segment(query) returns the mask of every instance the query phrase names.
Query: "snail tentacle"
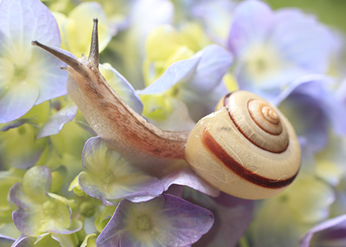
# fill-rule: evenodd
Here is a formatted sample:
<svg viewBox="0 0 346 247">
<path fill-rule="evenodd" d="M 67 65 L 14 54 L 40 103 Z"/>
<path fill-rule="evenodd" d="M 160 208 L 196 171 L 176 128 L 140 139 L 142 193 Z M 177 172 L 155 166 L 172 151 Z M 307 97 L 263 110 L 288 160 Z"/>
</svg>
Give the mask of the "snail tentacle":
<svg viewBox="0 0 346 247">
<path fill-rule="evenodd" d="M 99 19 L 95 18 L 93 19 L 94 23 L 92 34 L 90 50 L 89 55 L 88 61 L 96 68 L 100 67 L 99 66 L 99 52 L 98 33 L 98 20 Z"/>
<path fill-rule="evenodd" d="M 37 46 L 48 52 L 56 57 L 62 61 L 67 64 L 71 67 L 77 72 L 81 74 L 83 76 L 87 76 L 87 74 L 85 71 L 83 64 L 76 59 L 65 54 L 61 52 L 57 49 L 54 47 L 48 46 L 43 44 L 36 40 L 35 40 L 30 43 L 34 46 Z M 64 69 L 67 67 L 63 67 L 60 69 Z"/>
</svg>

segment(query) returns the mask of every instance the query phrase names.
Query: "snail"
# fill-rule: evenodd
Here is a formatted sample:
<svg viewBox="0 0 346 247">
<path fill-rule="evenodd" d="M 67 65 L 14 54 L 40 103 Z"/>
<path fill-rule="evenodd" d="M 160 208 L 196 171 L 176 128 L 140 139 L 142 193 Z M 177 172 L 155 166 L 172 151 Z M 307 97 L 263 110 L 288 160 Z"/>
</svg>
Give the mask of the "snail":
<svg viewBox="0 0 346 247">
<path fill-rule="evenodd" d="M 301 155 L 298 141 L 295 133 L 290 123 L 280 112 L 277 108 L 255 94 L 244 91 L 239 91 L 229 94 L 222 98 L 216 107 L 215 112 L 201 119 L 191 131 L 165 131 L 151 124 L 133 110 L 112 90 L 99 71 L 99 61 L 97 19 L 94 19 L 94 23 L 89 58 L 84 57 L 77 59 L 70 57 L 58 49 L 44 45 L 36 41 L 32 41 L 32 45 L 40 47 L 65 62 L 68 66 L 60 68 L 68 71 L 67 90 L 71 98 L 79 108 L 90 125 L 94 130 L 107 144 L 109 148 L 117 151 L 127 160 L 143 169 L 157 169 L 159 163 L 162 168 L 158 173 L 169 172 L 168 163 L 173 163 L 179 160 L 186 161 L 199 176 L 218 189 L 228 194 L 247 199 L 264 199 L 279 193 L 293 181 L 299 171 Z"/>
</svg>

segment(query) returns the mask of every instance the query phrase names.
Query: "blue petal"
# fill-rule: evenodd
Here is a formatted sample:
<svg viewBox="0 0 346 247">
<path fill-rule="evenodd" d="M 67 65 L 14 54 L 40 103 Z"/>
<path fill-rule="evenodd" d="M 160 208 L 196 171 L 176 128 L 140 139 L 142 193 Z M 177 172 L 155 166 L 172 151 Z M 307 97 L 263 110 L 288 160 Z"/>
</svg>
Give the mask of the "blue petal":
<svg viewBox="0 0 346 247">
<path fill-rule="evenodd" d="M 67 78 L 67 71 L 63 71 L 59 68 L 67 65 L 58 59 L 37 47 L 33 47 L 33 52 L 31 62 L 30 69 L 37 72 L 31 79 L 40 86 L 40 92 L 36 104 L 40 104 L 44 101 L 61 96 L 67 94 L 66 84 Z M 64 50 L 57 47 L 53 47 L 60 52 L 70 57 L 75 58 L 70 52 Z"/>
<path fill-rule="evenodd" d="M 286 90 L 279 98 L 284 98 L 284 95 L 288 96 L 279 107 L 289 119 L 294 127 L 298 135 L 306 137 L 311 148 L 315 151 L 321 150 L 328 143 L 328 126 L 331 125 L 336 133 L 345 135 L 346 131 L 346 109 L 336 98 L 330 90 L 326 87 L 330 82 L 327 77 L 316 77 L 317 80 L 309 80 L 305 81 L 297 79 L 298 85 L 293 85 Z"/>
<path fill-rule="evenodd" d="M 214 89 L 220 82 L 222 78 L 230 68 L 233 62 L 233 58 L 231 54 L 226 50 L 220 46 L 216 45 L 209 45 L 195 55 L 196 57 L 201 53 L 201 58 L 199 62 L 194 75 L 192 79 L 187 83 L 187 87 L 200 93 L 203 94 L 207 93 Z"/>
<path fill-rule="evenodd" d="M 13 244 L 12 247 L 26 247 L 30 246 L 30 247 L 34 245 L 35 239 L 34 237 L 29 237 L 23 234 L 19 236 Z"/>
<path fill-rule="evenodd" d="M 337 48 L 337 41 L 332 32 L 317 21 L 314 17 L 306 15 L 297 9 L 283 9 L 275 13 L 275 27 L 271 35 L 270 40 L 280 51 L 285 60 L 291 61 L 300 67 L 317 73 L 326 71 L 329 62 L 329 58 L 332 50 Z"/>
<path fill-rule="evenodd" d="M 332 246 L 333 242 L 338 243 L 336 246 L 343 246 L 346 242 L 346 215 L 343 215 L 327 220 L 315 226 L 308 231 L 302 238 L 299 247 L 309 247 L 312 238 L 315 234 L 318 240 L 318 244 L 319 243 L 323 244 L 320 246 Z M 344 243 L 341 245 L 339 244 Z"/>
<path fill-rule="evenodd" d="M 48 121 L 42 128 L 37 135 L 37 139 L 44 137 L 53 135 L 58 134 L 65 124 L 73 120 L 76 114 L 78 109 L 76 105 L 72 105 L 64 108 L 59 111 L 48 120 Z"/>
<path fill-rule="evenodd" d="M 36 39 L 46 44 L 56 46 L 60 46 L 60 33 L 55 19 L 50 12 L 47 7 L 38 0 L 3 0 L 0 7 L 1 16 L 0 21 L 0 33 L 4 34 L 5 40 L 0 41 L 0 56 L 6 54 L 9 56 L 15 56 L 19 53 L 12 51 L 20 51 L 24 57 L 30 53 L 32 48 L 31 41 Z M 16 47 L 19 43 L 20 47 Z"/>
<path fill-rule="evenodd" d="M 197 65 L 201 58 L 200 54 L 196 55 L 189 59 L 178 61 L 174 63 L 167 69 L 163 75 L 150 85 L 143 90 L 137 92 L 142 95 L 149 94 L 153 94 L 162 93 L 166 91 L 172 87 L 179 82 L 184 81 L 191 78 L 196 69 Z"/>
<path fill-rule="evenodd" d="M 215 220 L 213 226 L 210 231 L 203 236 L 194 246 L 199 247 L 205 247 L 224 246 L 225 242 L 229 246 L 236 246 L 236 244 L 249 226 L 253 218 L 253 211 L 255 207 L 255 202 L 252 200 L 247 200 L 231 196 L 221 192 L 218 197 L 213 198 L 195 191 L 189 190 L 185 190 L 184 198 L 198 205 L 211 211 L 214 215 Z"/>
<path fill-rule="evenodd" d="M 0 247 L 10 247 L 15 241 L 15 240 L 11 238 L 0 234 Z"/>
<path fill-rule="evenodd" d="M 266 4 L 256 0 L 250 0 L 242 2 L 238 5 L 233 14 L 234 14 L 231 27 L 230 32 L 228 39 L 228 46 L 231 51 L 237 56 L 241 56 L 245 53 L 248 46 L 254 43 L 265 41 L 274 23 L 274 16 L 269 6 Z"/>
<path fill-rule="evenodd" d="M 98 247 L 119 246 L 127 247 L 140 246 L 189 246 L 194 243 L 204 234 L 209 231 L 214 221 L 212 213 L 205 209 L 195 205 L 175 196 L 164 194 L 150 201 L 135 204 L 125 200 L 119 203 L 113 216 L 105 228 L 98 237 L 96 241 Z M 148 231 L 143 231 L 136 228 L 136 219 L 140 216 L 146 216 L 152 219 L 151 226 L 152 230 Z"/>
<path fill-rule="evenodd" d="M 227 36 L 229 31 L 229 26 L 224 24 L 231 23 L 232 18 L 232 14 L 237 3 L 233 1 L 223 0 L 215 0 L 213 1 L 194 1 L 191 10 L 191 14 L 196 17 L 199 18 L 204 25 L 206 30 L 207 34 L 210 35 L 215 42 L 224 46 L 226 45 Z"/>
<path fill-rule="evenodd" d="M 19 84 L 21 85 L 11 86 L 9 89 L 4 95 L 0 97 L 0 123 L 4 123 L 12 121 L 22 116 L 30 110 L 34 105 L 38 97 L 39 92 L 39 88 L 37 85 L 23 84 Z"/>
</svg>

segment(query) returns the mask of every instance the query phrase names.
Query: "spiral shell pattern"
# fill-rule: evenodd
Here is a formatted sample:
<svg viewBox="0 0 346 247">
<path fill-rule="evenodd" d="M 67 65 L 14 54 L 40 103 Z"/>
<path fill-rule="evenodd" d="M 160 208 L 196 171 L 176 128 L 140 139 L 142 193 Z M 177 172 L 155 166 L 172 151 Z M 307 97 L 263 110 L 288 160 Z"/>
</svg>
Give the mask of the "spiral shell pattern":
<svg viewBox="0 0 346 247">
<path fill-rule="evenodd" d="M 280 153 L 285 151 L 288 145 L 288 140 L 289 142 L 287 131 L 280 118 L 277 108 L 271 105 L 266 101 L 258 96 L 248 92 L 240 91 L 236 93 L 229 94 L 223 97 L 217 107 L 223 106 L 227 108 L 231 119 L 235 124 L 240 132 L 251 142 L 255 145 L 265 150 L 276 153 Z"/>
<path fill-rule="evenodd" d="M 247 199 L 260 199 L 267 198 L 278 193 L 288 186 L 294 179 L 299 171 L 301 155 L 298 141 L 292 126 L 276 107 L 260 97 L 252 93 L 244 91 L 237 91 L 224 97 L 219 102 L 214 113 L 200 120 L 190 134 L 185 151 L 185 159 L 200 176 L 220 190 L 231 195 Z"/>
</svg>

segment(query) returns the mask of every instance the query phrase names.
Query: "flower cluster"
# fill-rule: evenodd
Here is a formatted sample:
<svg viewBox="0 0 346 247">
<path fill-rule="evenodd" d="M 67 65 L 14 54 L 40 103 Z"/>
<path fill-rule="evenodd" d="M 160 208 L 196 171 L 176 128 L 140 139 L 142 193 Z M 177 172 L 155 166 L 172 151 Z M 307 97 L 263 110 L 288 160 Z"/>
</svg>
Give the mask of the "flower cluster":
<svg viewBox="0 0 346 247">
<path fill-rule="evenodd" d="M 121 0 L 76 1 L 60 0 L 0 0 L 0 246 L 59 246 L 63 247 L 150 246 L 221 246 L 288 246 L 346 246 L 346 240 L 346 98 L 346 66 L 343 62 L 344 43 L 343 34 L 319 22 L 317 18 L 296 8 L 285 8 L 274 10 L 267 4 L 258 0 L 206 0 L 202 1 L 164 0 L 131 1 Z M 81 57 L 84 62 L 88 56 L 93 29 L 92 18 L 99 18 L 98 32 L 100 59 L 99 70 L 113 92 L 119 95 L 122 101 L 149 123 L 164 130 L 185 133 L 193 128 L 198 120 L 213 112 L 217 103 L 224 95 L 239 89 L 255 93 L 277 107 L 290 121 L 298 137 L 302 155 L 300 172 L 290 186 L 279 194 L 268 199 L 254 201 L 231 196 L 212 186 L 193 171 L 184 159 L 158 159 L 133 153 L 134 157 L 141 158 L 135 162 L 127 155 L 130 141 L 117 138 L 112 144 L 106 135 L 97 136 L 103 124 L 98 118 L 90 122 L 78 108 L 68 90 L 71 85 L 70 67 L 45 51 L 31 45 L 34 39 L 55 49 L 70 58 Z"/>
</svg>

